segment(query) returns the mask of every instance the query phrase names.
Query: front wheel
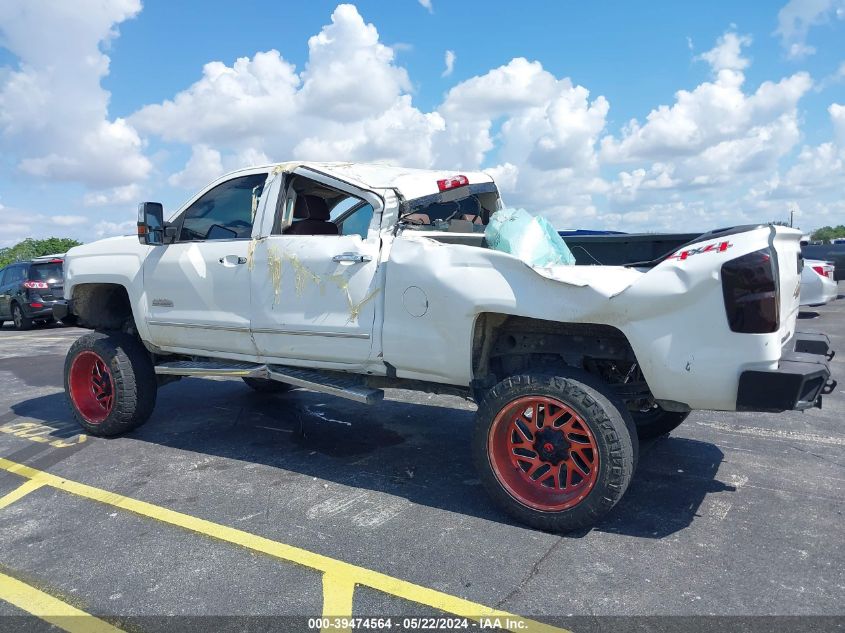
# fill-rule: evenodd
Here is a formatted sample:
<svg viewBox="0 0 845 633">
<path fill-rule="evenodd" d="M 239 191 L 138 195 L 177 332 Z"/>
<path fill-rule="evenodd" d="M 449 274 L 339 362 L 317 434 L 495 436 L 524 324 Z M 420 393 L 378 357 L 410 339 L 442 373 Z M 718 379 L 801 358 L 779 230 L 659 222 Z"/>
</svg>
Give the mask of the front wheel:
<svg viewBox="0 0 845 633">
<path fill-rule="evenodd" d="M 66 397 L 69 406 L 78 423 L 90 434 L 98 436 L 113 436 L 130 431 L 146 421 L 154 408 L 157 392 L 156 376 L 149 354 L 140 342 L 129 334 L 94 332 L 80 337 L 69 349 L 65 363 L 64 377 Z"/>
<path fill-rule="evenodd" d="M 631 414 L 636 426 L 638 436 L 641 440 L 655 438 L 669 433 L 679 426 L 689 415 L 689 412 L 675 412 L 663 410 L 659 405 L 655 405 L 646 411 L 632 411 Z"/>
<path fill-rule="evenodd" d="M 559 375 L 519 375 L 506 378 L 487 393 L 478 409 L 473 453 L 482 483 L 499 506 L 519 521 L 543 530 L 565 532 L 592 526 L 618 502 L 629 485 L 636 464 L 637 440 L 630 417 L 622 406 L 603 393 L 604 388 L 587 375 L 568 371 Z"/>
</svg>

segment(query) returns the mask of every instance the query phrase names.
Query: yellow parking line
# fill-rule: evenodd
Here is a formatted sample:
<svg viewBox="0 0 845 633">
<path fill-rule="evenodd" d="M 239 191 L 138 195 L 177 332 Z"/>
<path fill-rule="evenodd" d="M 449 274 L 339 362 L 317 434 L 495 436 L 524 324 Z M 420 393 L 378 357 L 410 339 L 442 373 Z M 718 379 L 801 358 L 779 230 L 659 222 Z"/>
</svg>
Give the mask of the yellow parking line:
<svg viewBox="0 0 845 633">
<path fill-rule="evenodd" d="M 32 492 L 40 488 L 46 484 L 30 479 L 22 484 L 17 488 L 4 496 L 0 499 L 0 509 L 4 508 Z"/>
<path fill-rule="evenodd" d="M 7 575 L 0 573 L 0 599 L 9 603 L 55 626 L 72 633 L 121 633 L 122 629 L 117 628 L 48 594 Z"/>
<path fill-rule="evenodd" d="M 172 525 L 322 572 L 330 577 L 323 584 L 332 593 L 337 592 L 337 599 L 333 596 L 324 596 L 324 605 L 335 609 L 341 607 L 351 609 L 351 596 L 355 585 L 362 585 L 399 598 L 427 606 L 437 610 L 477 621 L 488 618 L 496 618 L 513 623 L 509 630 L 522 632 L 560 632 L 565 630 L 509 613 L 397 578 L 247 532 L 67 479 L 0 457 L 0 468 L 38 483 Z"/>
<path fill-rule="evenodd" d="M 356 582 L 352 579 L 327 572 L 323 576 L 323 607 L 322 614 L 323 618 L 352 618 L 353 596 Z M 338 631 L 351 630 L 340 628 L 332 628 L 326 630 Z"/>
</svg>

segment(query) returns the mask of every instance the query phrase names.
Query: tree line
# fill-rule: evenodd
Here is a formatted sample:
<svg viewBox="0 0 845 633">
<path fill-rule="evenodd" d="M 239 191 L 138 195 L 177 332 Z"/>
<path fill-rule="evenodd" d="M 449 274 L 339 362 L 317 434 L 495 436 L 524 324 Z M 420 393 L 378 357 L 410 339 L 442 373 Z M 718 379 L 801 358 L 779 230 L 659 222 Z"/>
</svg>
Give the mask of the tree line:
<svg viewBox="0 0 845 633">
<path fill-rule="evenodd" d="M 72 247 L 81 245 L 81 242 L 70 238 L 63 238 L 52 237 L 44 239 L 38 239 L 28 238 L 21 242 L 13 246 L 0 249 L 0 268 L 17 261 L 24 261 L 40 256 L 63 253 Z"/>
<path fill-rule="evenodd" d="M 814 231 L 811 235 L 811 239 L 814 241 L 828 241 L 837 238 L 845 238 L 845 225 L 839 225 L 834 227 L 830 226 L 824 226 Z"/>
</svg>

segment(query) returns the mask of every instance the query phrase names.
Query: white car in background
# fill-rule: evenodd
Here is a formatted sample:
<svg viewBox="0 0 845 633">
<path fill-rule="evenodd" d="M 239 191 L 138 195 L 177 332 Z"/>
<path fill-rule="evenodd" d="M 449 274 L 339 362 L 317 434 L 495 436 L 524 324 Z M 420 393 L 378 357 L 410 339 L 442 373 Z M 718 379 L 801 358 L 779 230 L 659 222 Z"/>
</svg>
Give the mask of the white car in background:
<svg viewBox="0 0 845 633">
<path fill-rule="evenodd" d="M 804 260 L 804 265 L 801 277 L 800 306 L 817 306 L 827 304 L 838 297 L 838 284 L 835 280 L 833 263 L 819 260 Z"/>
</svg>

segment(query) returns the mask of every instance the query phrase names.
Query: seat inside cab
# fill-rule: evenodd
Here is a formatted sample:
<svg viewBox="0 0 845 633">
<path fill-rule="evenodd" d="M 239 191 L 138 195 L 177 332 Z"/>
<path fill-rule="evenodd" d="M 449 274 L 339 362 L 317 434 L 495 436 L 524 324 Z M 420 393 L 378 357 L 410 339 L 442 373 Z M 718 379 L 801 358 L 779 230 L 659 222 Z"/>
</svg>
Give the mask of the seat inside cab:
<svg viewBox="0 0 845 633">
<path fill-rule="evenodd" d="M 279 215 L 273 232 L 277 234 L 290 235 L 311 235 L 334 236 L 356 234 L 366 239 L 374 211 L 372 206 L 364 200 L 297 174 L 288 185 L 285 200 L 285 206 Z"/>
</svg>

